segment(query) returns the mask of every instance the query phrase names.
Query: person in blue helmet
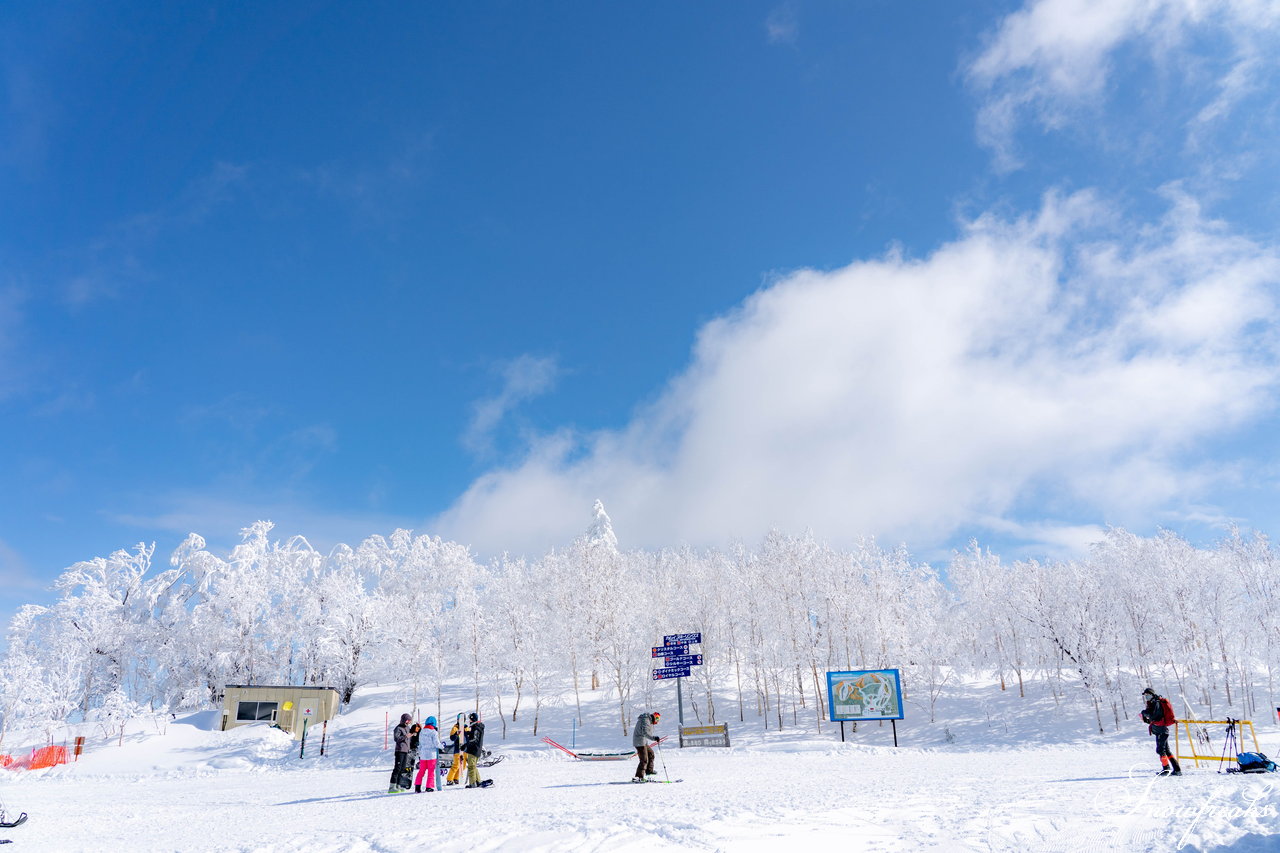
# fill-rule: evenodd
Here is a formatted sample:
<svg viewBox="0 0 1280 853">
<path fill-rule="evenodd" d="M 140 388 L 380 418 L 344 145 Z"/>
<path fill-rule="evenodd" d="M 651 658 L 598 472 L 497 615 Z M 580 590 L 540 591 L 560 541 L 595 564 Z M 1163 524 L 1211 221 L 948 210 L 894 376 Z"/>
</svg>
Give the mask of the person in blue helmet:
<svg viewBox="0 0 1280 853">
<path fill-rule="evenodd" d="M 418 770 L 414 788 L 415 793 L 431 792 L 437 789 L 436 782 L 436 773 L 439 751 L 441 747 L 436 718 L 429 715 L 419 734 L 419 753 Z M 426 778 L 426 787 L 423 788 L 424 774 Z"/>
</svg>

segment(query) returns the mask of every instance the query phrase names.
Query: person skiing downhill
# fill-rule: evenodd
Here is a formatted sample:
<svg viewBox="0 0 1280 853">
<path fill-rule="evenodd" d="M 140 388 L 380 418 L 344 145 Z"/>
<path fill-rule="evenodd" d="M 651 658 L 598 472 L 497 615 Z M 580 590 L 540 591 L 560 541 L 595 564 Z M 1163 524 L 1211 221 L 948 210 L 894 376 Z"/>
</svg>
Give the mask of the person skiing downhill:
<svg viewBox="0 0 1280 853">
<path fill-rule="evenodd" d="M 400 785 L 401 775 L 407 775 L 410 743 L 410 724 L 412 720 L 412 715 L 408 713 L 402 713 L 400 722 L 393 731 L 393 736 L 395 745 L 394 762 L 388 793 L 400 793 L 409 789 Z"/>
<path fill-rule="evenodd" d="M 429 716 L 425 722 L 419 734 L 419 753 L 418 770 L 414 788 L 415 793 L 431 792 L 437 789 L 436 772 L 439 751 L 441 744 L 437 729 L 437 722 L 435 716 Z M 426 779 L 426 788 L 422 787 L 425 773 Z"/>
<path fill-rule="evenodd" d="M 1148 724 L 1149 733 L 1156 737 L 1156 751 L 1163 767 L 1158 775 L 1166 775 L 1181 776 L 1182 772 L 1178 761 L 1169 748 L 1169 727 L 1176 723 L 1176 718 L 1170 704 L 1167 699 L 1158 695 L 1152 688 L 1148 687 L 1143 692 L 1142 697 L 1146 705 L 1140 715 L 1142 720 Z"/>
<path fill-rule="evenodd" d="M 485 726 L 476 713 L 472 712 L 469 716 L 470 725 L 466 731 L 466 742 L 464 748 L 466 755 L 467 777 L 466 788 L 472 788 L 482 787 L 477 764 L 483 752 L 483 742 Z"/>
<path fill-rule="evenodd" d="M 659 741 L 659 737 L 653 733 L 653 728 L 658 724 L 661 714 L 655 711 L 639 714 L 633 733 L 633 745 L 636 750 L 638 758 L 638 764 L 633 782 L 644 782 L 647 776 L 655 776 L 656 772 L 654 768 L 654 748 L 650 743 Z"/>
</svg>

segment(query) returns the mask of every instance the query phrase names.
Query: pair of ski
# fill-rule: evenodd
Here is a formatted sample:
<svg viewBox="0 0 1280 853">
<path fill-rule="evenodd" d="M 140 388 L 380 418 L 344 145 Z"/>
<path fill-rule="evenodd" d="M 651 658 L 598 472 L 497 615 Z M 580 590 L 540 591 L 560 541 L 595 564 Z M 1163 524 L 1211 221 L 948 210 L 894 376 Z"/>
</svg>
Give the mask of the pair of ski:
<svg viewBox="0 0 1280 853">
<path fill-rule="evenodd" d="M 683 779 L 647 779 L 643 780 L 643 784 L 671 784 L 680 783 L 684 781 Z M 633 779 L 626 782 L 612 782 L 608 784 L 618 785 L 629 784 L 640 784 L 637 780 Z"/>
</svg>

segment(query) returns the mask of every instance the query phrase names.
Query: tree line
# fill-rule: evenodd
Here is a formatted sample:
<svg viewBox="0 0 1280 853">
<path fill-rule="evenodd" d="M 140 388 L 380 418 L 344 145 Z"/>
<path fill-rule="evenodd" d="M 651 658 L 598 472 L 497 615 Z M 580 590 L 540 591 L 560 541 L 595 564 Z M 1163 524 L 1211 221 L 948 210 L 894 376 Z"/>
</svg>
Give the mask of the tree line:
<svg viewBox="0 0 1280 853">
<path fill-rule="evenodd" d="M 995 673 L 1000 688 L 1025 695 L 1028 683 L 1044 684 L 1058 702 L 1086 702 L 1100 732 L 1132 718 L 1141 686 L 1157 682 L 1183 707 L 1248 715 L 1276 705 L 1276 663 L 1280 640 L 1280 564 L 1267 537 L 1234 531 L 1210 548 L 1196 547 L 1171 531 L 1145 538 L 1114 528 L 1080 560 L 1007 562 L 974 543 L 939 569 L 869 539 L 840 550 L 806 535 L 769 534 L 755 548 L 622 550 L 600 503 L 585 535 L 536 559 L 505 556 L 482 564 L 464 545 L 403 530 L 319 553 L 302 536 L 273 541 L 271 522 L 253 523 L 230 552 L 219 556 L 193 533 L 158 567 L 153 544 L 77 563 L 57 578 L 55 604 L 23 606 L 9 625 L 8 649 L 0 665 L 0 741 L 14 727 L 54 729 L 69 722 L 99 720 L 109 727 L 130 716 L 212 707 L 228 683 L 290 683 L 334 686 L 347 703 L 361 683 L 392 680 L 408 684 L 414 705 L 439 708 L 445 684 L 463 684 L 487 717 L 537 726 L 548 702 L 572 702 L 579 717 L 586 692 L 606 690 L 624 732 L 635 706 L 648 707 L 655 697 L 650 650 L 666 633 L 700 631 L 703 662 L 690 677 L 692 712 L 703 722 L 753 719 L 768 728 L 821 727 L 826 719 L 825 671 L 900 667 L 909 698 L 930 716 L 949 682 L 969 672 Z"/>
</svg>

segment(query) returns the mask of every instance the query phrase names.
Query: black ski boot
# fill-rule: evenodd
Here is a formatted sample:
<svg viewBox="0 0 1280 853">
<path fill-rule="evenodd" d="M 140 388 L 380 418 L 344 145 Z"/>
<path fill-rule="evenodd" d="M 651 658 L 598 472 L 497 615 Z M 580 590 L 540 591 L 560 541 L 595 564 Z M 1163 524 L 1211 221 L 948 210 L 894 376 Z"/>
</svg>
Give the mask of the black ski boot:
<svg viewBox="0 0 1280 853">
<path fill-rule="evenodd" d="M 1182 772 L 1178 760 L 1175 758 L 1171 758 L 1170 760 L 1173 769 L 1171 775 L 1176 776 L 1181 776 Z"/>
</svg>

